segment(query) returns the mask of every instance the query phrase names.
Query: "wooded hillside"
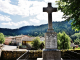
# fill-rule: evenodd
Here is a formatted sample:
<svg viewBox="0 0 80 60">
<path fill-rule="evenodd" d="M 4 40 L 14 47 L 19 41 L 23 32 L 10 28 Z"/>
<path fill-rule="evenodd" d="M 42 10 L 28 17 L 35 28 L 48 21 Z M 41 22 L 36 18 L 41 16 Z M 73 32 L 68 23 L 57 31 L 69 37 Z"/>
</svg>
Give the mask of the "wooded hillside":
<svg viewBox="0 0 80 60">
<path fill-rule="evenodd" d="M 5 35 L 10 35 L 11 36 L 24 34 L 23 35 L 37 36 L 44 36 L 44 33 L 46 33 L 48 28 L 48 24 L 42 24 L 44 25 L 36 26 L 25 26 L 21 27 L 18 29 L 12 29 L 4 28 L 0 28 L 0 32 L 1 32 Z M 60 32 L 65 31 L 67 35 L 68 34 L 70 36 L 74 34 L 75 33 L 76 33 L 73 29 L 72 31 L 71 25 L 71 21 L 67 22 L 69 21 L 63 21 L 61 22 L 53 22 L 53 27 L 55 32 L 59 33 Z"/>
</svg>

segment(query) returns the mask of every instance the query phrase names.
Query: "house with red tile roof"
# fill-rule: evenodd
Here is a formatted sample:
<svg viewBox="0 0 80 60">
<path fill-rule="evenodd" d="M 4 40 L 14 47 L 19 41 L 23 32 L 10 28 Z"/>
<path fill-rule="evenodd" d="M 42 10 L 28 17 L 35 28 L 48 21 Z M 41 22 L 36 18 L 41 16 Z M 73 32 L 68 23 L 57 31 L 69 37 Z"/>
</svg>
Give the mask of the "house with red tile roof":
<svg viewBox="0 0 80 60">
<path fill-rule="evenodd" d="M 8 37 L 6 37 L 5 40 L 4 44 L 9 45 L 9 44 L 12 40 L 12 38 Z"/>
<path fill-rule="evenodd" d="M 23 44 L 24 45 L 28 43 L 28 44 L 32 44 L 30 43 L 34 40 L 32 39 L 35 39 L 35 37 L 31 37 L 26 35 L 19 35 L 17 36 L 12 37 L 14 36 L 12 36 L 5 38 L 5 44 L 8 45 L 9 45 L 10 42 L 14 44 L 15 43 L 19 44 L 17 45 Z M 40 37 L 40 40 L 43 41 L 46 39 L 44 37 Z"/>
</svg>

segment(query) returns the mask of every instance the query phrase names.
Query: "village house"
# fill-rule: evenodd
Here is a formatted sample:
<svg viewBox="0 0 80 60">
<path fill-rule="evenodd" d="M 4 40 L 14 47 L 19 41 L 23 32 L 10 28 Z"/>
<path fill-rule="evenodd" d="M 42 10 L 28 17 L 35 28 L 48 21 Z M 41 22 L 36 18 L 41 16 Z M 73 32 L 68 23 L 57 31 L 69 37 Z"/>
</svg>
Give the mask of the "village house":
<svg viewBox="0 0 80 60">
<path fill-rule="evenodd" d="M 15 37 L 12 36 L 5 38 L 5 44 L 8 45 L 9 45 L 10 42 L 14 44 L 15 42 L 18 46 L 19 45 L 23 44 L 21 45 L 32 44 L 30 43 L 34 40 L 32 39 L 35 39 L 35 37 L 31 37 L 26 35 L 20 35 L 18 36 L 13 36 Z M 44 37 L 40 37 L 40 41 L 44 41 L 46 39 Z"/>
<path fill-rule="evenodd" d="M 22 44 L 22 37 L 25 35 L 21 35 L 17 36 L 13 36 L 7 37 L 6 36 L 4 44 L 9 45 L 9 43 L 13 43 L 12 44 L 16 43 L 18 45 Z"/>
<path fill-rule="evenodd" d="M 36 37 L 25 36 L 23 37 L 22 38 L 22 43 L 23 45 L 27 44 L 31 44 L 32 40 Z"/>
<path fill-rule="evenodd" d="M 13 37 L 9 36 L 11 37 L 5 37 L 5 41 L 4 44 L 9 45 L 9 44 L 12 40 Z"/>
<path fill-rule="evenodd" d="M 78 48 L 78 45 L 75 45 L 71 39 L 71 45 L 70 46 L 74 48 L 72 49 Z"/>
<path fill-rule="evenodd" d="M 15 41 L 13 42 L 19 45 L 22 44 L 22 37 L 24 36 L 20 35 L 22 36 L 15 36 Z"/>
</svg>

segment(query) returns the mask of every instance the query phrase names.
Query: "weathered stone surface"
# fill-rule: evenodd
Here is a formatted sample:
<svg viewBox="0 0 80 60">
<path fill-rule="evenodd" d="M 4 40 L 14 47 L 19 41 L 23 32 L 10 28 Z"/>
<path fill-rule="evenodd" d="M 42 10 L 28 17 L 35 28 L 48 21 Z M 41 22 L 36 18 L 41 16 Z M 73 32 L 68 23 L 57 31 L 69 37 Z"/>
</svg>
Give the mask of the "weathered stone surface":
<svg viewBox="0 0 80 60">
<path fill-rule="evenodd" d="M 61 60 L 61 52 L 56 50 L 55 51 L 53 50 L 51 51 L 43 51 L 43 60 Z"/>
<path fill-rule="evenodd" d="M 15 60 L 27 51 L 2 51 L 1 56 L 2 60 Z"/>
<path fill-rule="evenodd" d="M 57 34 L 54 32 L 47 32 L 45 35 L 45 49 L 57 49 Z"/>
<path fill-rule="evenodd" d="M 52 24 L 52 12 L 56 12 L 57 10 L 57 8 L 53 8 L 51 5 L 51 3 L 48 3 L 48 7 L 44 8 L 46 7 L 43 8 L 43 12 L 47 12 L 48 14 L 48 30 L 46 34 L 45 35 L 45 50 L 43 50 L 43 54 L 42 57 L 43 55 L 43 60 L 61 60 L 61 53 L 58 49 L 57 51 L 57 34 L 53 31 Z"/>
<path fill-rule="evenodd" d="M 47 12 L 48 14 L 48 31 L 53 31 L 52 24 L 52 12 L 56 12 L 57 10 L 57 8 L 53 8 L 51 5 L 51 3 L 48 3 L 48 7 L 44 7 L 43 10 L 43 12 Z"/>
</svg>

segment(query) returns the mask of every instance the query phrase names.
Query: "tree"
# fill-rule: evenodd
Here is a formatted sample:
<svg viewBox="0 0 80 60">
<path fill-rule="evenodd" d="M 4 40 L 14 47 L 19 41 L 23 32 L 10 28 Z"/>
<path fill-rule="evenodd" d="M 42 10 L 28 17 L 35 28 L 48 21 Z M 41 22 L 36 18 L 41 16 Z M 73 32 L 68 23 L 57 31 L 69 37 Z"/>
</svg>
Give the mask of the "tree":
<svg viewBox="0 0 80 60">
<path fill-rule="evenodd" d="M 44 42 L 41 42 L 40 47 L 41 51 L 44 47 Z"/>
<path fill-rule="evenodd" d="M 4 35 L 3 33 L 0 33 L 0 42 L 1 44 L 4 43 L 5 40 Z"/>
<path fill-rule="evenodd" d="M 57 43 L 58 45 L 58 49 L 69 49 L 70 47 L 70 42 L 71 40 L 69 36 L 64 32 L 60 33 L 60 31 L 57 35 L 57 39 L 58 39 Z"/>
<path fill-rule="evenodd" d="M 80 43 L 80 39 L 78 37 L 75 41 L 74 39 L 74 44 L 79 45 Z"/>
<path fill-rule="evenodd" d="M 60 1 L 56 1 L 58 6 L 58 10 L 60 10 L 64 13 L 63 18 L 67 18 L 65 19 L 69 21 L 72 20 L 71 26 L 72 24 L 72 29 L 79 30 L 80 30 L 80 0 L 58 0 Z"/>
<path fill-rule="evenodd" d="M 37 50 L 38 49 L 40 48 L 40 38 L 39 37 L 35 37 L 37 38 L 33 39 L 32 43 L 31 43 L 33 48 Z"/>
<path fill-rule="evenodd" d="M 73 41 L 74 43 L 74 40 L 78 39 L 76 40 L 80 39 L 80 33 L 76 33 L 72 35 L 71 34 L 71 38 Z"/>
</svg>

